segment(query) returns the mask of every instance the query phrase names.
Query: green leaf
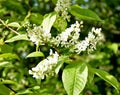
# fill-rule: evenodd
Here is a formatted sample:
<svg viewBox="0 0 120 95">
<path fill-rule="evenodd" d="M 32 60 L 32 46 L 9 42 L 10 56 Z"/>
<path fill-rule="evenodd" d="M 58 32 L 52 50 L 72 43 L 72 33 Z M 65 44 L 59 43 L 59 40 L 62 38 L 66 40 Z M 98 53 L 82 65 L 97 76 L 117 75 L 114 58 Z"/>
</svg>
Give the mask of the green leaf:
<svg viewBox="0 0 120 95">
<path fill-rule="evenodd" d="M 19 57 L 15 54 L 11 53 L 3 53 L 5 54 L 0 54 L 0 58 L 11 59 L 18 59 L 19 61 Z"/>
<path fill-rule="evenodd" d="M 14 48 L 6 44 L 3 45 L 0 45 L 1 50 L 0 51 L 2 53 L 8 53 L 12 52 L 13 49 Z"/>
<path fill-rule="evenodd" d="M 52 1 L 55 5 L 57 2 L 57 0 L 52 0 Z"/>
<path fill-rule="evenodd" d="M 55 69 L 55 72 L 57 75 L 64 62 L 70 61 L 69 56 L 62 55 L 60 56 L 59 57 L 58 63 Z"/>
<path fill-rule="evenodd" d="M 93 82 L 94 76 L 95 75 L 93 71 L 92 72 L 92 68 L 90 64 L 87 64 L 87 65 L 89 69 L 88 70 L 89 75 L 88 73 L 88 79 L 87 77 L 88 81 L 89 82 L 86 82 L 91 84 Z"/>
<path fill-rule="evenodd" d="M 41 14 L 37 13 L 31 13 L 30 18 L 29 19 L 31 23 L 32 21 L 32 23 L 40 25 L 42 23 L 43 17 Z"/>
<path fill-rule="evenodd" d="M 12 42 L 22 40 L 29 40 L 27 36 L 27 34 L 22 34 L 15 36 L 10 39 L 5 41 L 5 42 L 9 43 L 7 42 Z"/>
<path fill-rule="evenodd" d="M 118 53 L 118 47 L 119 47 L 117 43 L 108 43 L 107 47 L 110 49 L 116 54 Z"/>
<path fill-rule="evenodd" d="M 115 77 L 104 71 L 99 69 L 93 69 L 93 72 L 98 76 L 107 82 L 111 85 L 119 92 L 119 88 L 120 89 L 119 83 Z"/>
<path fill-rule="evenodd" d="M 22 94 L 27 95 L 40 95 L 40 94 L 34 93 L 40 90 L 40 86 L 34 86 L 34 87 L 23 90 L 19 91 L 16 95 L 24 95 Z"/>
<path fill-rule="evenodd" d="M 10 95 L 10 90 L 5 86 L 1 84 L 0 85 L 0 95 Z"/>
<path fill-rule="evenodd" d="M 85 63 L 80 63 L 82 64 L 78 63 L 71 63 L 73 64 L 69 65 L 63 70 L 62 79 L 64 87 L 68 95 L 79 95 L 81 93 L 85 86 L 87 81 L 88 71 L 88 69 Z"/>
<path fill-rule="evenodd" d="M 57 30 L 61 32 L 65 30 L 67 26 L 67 21 L 62 18 L 64 17 L 58 17 L 55 22 L 54 25 L 54 26 Z"/>
<path fill-rule="evenodd" d="M 46 14 L 44 17 L 44 19 L 42 23 L 43 29 L 45 32 L 49 33 L 54 22 L 55 22 L 56 18 L 56 14 L 54 13 L 49 13 L 51 14 Z"/>
<path fill-rule="evenodd" d="M 7 61 L 3 61 L 5 62 L 0 62 L 0 67 L 13 67 L 12 63 L 11 63 Z"/>
<path fill-rule="evenodd" d="M 4 45 L 4 38 L 0 38 L 0 45 Z"/>
<path fill-rule="evenodd" d="M 29 95 L 33 93 L 30 89 L 26 89 L 21 91 L 20 91 L 14 95 Z"/>
<path fill-rule="evenodd" d="M 2 84 L 9 84 L 20 85 L 16 82 L 11 80 L 3 80 L 0 82 L 0 86 Z"/>
<path fill-rule="evenodd" d="M 2 4 L 4 5 L 2 6 L 6 6 L 4 7 L 12 11 L 19 13 L 21 15 L 23 15 L 25 12 L 25 8 L 24 10 L 23 4 L 22 4 L 16 0 L 3 0 Z M 14 13 L 13 15 L 15 15 Z M 17 19 L 16 18 L 16 20 L 17 20 Z"/>
<path fill-rule="evenodd" d="M 74 16 L 80 19 L 87 20 L 92 20 L 101 21 L 101 20 L 98 15 L 94 12 L 88 9 L 82 8 L 81 7 L 77 5 L 75 5 L 71 6 L 71 8 L 70 13 Z"/>
<path fill-rule="evenodd" d="M 15 22 L 11 22 L 13 23 L 9 23 L 8 26 L 13 27 L 19 28 L 20 27 L 19 23 Z"/>
<path fill-rule="evenodd" d="M 21 84 L 18 83 L 12 80 L 5 80 L 2 78 L 0 78 L 0 85 L 13 85 L 17 87 L 21 87 Z M 0 93 L 0 95 L 1 95 L 1 94 Z"/>
<path fill-rule="evenodd" d="M 33 52 L 26 56 L 26 58 L 35 57 L 44 57 L 44 54 L 41 52 L 35 51 L 37 52 Z"/>
</svg>

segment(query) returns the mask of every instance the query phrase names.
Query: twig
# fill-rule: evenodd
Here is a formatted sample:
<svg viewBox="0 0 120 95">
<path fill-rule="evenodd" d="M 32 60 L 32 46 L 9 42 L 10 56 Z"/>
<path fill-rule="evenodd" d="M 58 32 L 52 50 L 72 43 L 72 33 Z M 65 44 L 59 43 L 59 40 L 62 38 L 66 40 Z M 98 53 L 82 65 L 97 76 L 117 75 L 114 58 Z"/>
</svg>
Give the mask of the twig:
<svg viewBox="0 0 120 95">
<path fill-rule="evenodd" d="M 115 34 L 120 35 L 120 31 L 116 30 L 111 30 L 111 33 Z"/>
<path fill-rule="evenodd" d="M 0 19 L 0 22 L 7 28 L 16 34 L 19 35 L 19 33 L 6 25 L 2 19 Z"/>
<path fill-rule="evenodd" d="M 27 15 L 24 20 L 28 19 L 31 15 L 31 11 L 29 10 Z"/>
</svg>

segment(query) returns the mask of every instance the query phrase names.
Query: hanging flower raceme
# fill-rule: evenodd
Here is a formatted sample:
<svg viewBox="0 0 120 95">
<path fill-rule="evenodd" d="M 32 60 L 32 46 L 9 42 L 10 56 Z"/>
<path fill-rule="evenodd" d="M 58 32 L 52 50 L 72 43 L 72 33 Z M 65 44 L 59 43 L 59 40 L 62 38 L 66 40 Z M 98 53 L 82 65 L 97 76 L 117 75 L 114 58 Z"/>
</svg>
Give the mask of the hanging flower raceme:
<svg viewBox="0 0 120 95">
<path fill-rule="evenodd" d="M 65 31 L 60 34 L 59 34 L 52 40 L 54 45 L 67 48 L 70 48 L 71 53 L 72 52 L 76 52 L 74 53 L 80 54 L 82 52 L 87 50 L 89 52 L 94 51 L 92 50 L 96 49 L 96 44 L 100 42 L 100 40 L 103 40 L 104 38 L 102 33 L 101 32 L 101 28 L 96 28 L 95 30 L 94 26 L 91 31 L 88 33 L 88 37 L 85 37 L 85 40 L 81 40 L 79 39 L 80 35 L 81 27 L 83 27 L 83 23 L 81 20 L 80 24 L 77 20 L 76 23 L 71 25 L 71 27 L 67 28 Z"/>
<path fill-rule="evenodd" d="M 81 20 L 80 24 L 77 20 L 76 23 L 71 25 L 71 27 L 67 28 L 65 31 L 60 34 L 59 34 L 54 38 L 52 40 L 54 45 L 68 48 L 69 47 L 75 44 L 76 42 L 77 44 L 77 39 L 78 41 L 80 34 L 80 30 L 81 32 L 80 27 L 81 27 L 83 23 Z"/>
<path fill-rule="evenodd" d="M 69 14 L 68 16 L 68 11 L 70 8 L 71 4 L 71 0 L 58 0 L 55 8 L 55 11 L 63 17 L 63 18 L 68 20 L 69 22 L 70 16 Z"/>
<path fill-rule="evenodd" d="M 88 34 L 87 38 L 86 36 L 84 40 L 80 40 L 79 37 L 80 37 L 81 27 L 83 27 L 83 23 L 81 20 L 80 24 L 77 20 L 76 23 L 71 25 L 71 26 L 64 31 L 59 34 L 55 37 L 51 37 L 51 33 L 49 32 L 47 32 L 43 31 L 43 30 L 41 26 L 36 26 L 31 30 L 28 31 L 28 36 L 29 36 L 31 41 L 35 43 L 37 46 L 40 45 L 45 45 L 43 44 L 48 43 L 49 45 L 49 42 L 51 46 L 53 45 L 57 47 L 62 47 L 69 48 L 70 52 L 74 52 L 78 54 L 80 54 L 82 52 L 87 50 L 88 52 L 92 51 L 96 48 L 96 44 L 100 42 L 100 41 L 104 39 L 103 34 L 101 32 L 101 28 L 96 28 L 96 29 L 93 27 Z"/>
<path fill-rule="evenodd" d="M 44 79 L 46 75 L 47 76 L 50 75 L 54 75 L 54 69 L 53 68 L 57 65 L 58 61 L 58 56 L 59 56 L 57 52 L 53 53 L 53 52 L 54 51 L 50 50 L 50 56 L 49 56 L 38 64 L 37 66 L 32 68 L 32 70 L 29 70 L 29 74 L 33 75 L 34 78 L 39 79 Z"/>
<path fill-rule="evenodd" d="M 95 30 L 94 26 L 91 31 L 88 33 L 88 37 L 85 37 L 85 40 L 79 41 L 75 44 L 74 48 L 71 48 L 74 50 L 71 50 L 79 54 L 83 51 L 87 51 L 86 50 L 89 52 L 94 51 L 92 50 L 96 49 L 96 44 L 100 41 L 104 39 L 103 34 L 101 32 L 101 28 L 96 28 Z"/>
<path fill-rule="evenodd" d="M 31 29 L 26 30 L 28 31 L 28 36 L 29 36 L 31 41 L 33 42 L 38 46 L 39 45 L 43 45 L 48 41 L 49 41 L 51 37 L 51 33 L 47 32 L 44 31 L 42 27 L 43 26 L 34 26 L 34 28 L 30 30 Z"/>
</svg>

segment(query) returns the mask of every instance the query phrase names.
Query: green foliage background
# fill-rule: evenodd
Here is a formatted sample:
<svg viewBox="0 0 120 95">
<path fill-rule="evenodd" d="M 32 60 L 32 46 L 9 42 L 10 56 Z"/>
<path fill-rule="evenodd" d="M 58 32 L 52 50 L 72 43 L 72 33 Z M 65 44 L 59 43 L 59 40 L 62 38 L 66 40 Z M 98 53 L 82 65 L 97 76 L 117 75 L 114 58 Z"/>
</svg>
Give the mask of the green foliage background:
<svg viewBox="0 0 120 95">
<path fill-rule="evenodd" d="M 64 69 L 67 64 L 61 68 L 59 73 L 57 76 L 53 77 L 49 77 L 42 81 L 34 79 L 33 77 L 28 74 L 28 70 L 37 65 L 37 64 L 41 59 L 42 61 L 42 57 L 25 58 L 29 53 L 33 52 L 37 49 L 36 48 L 33 43 L 29 42 L 25 34 L 26 32 L 26 28 L 21 27 L 26 25 L 24 24 L 28 21 L 32 24 L 40 25 L 42 23 L 43 17 L 46 14 L 54 11 L 56 0 L 0 0 L 0 19 L 4 21 L 9 27 L 10 28 L 6 27 L 0 20 L 0 95 L 67 95 L 62 83 L 62 73 Z M 89 65 L 89 70 L 92 67 L 106 71 L 110 74 L 116 77 L 116 78 L 120 83 L 120 0 L 76 0 L 76 4 L 77 4 L 84 8 L 88 8 L 89 10 L 93 11 L 97 14 L 97 16 L 92 15 L 94 19 L 94 20 L 85 17 L 84 14 L 86 15 L 86 11 L 81 13 L 82 15 L 83 16 L 79 15 L 78 10 L 74 10 L 75 6 L 73 7 L 73 11 L 70 11 L 70 14 L 72 14 L 71 21 L 67 23 L 66 21 L 62 21 L 60 20 L 64 25 L 64 27 L 60 26 L 58 26 L 57 21 L 54 25 L 54 27 L 58 27 L 58 31 L 64 30 L 68 24 L 74 23 L 76 19 L 83 20 L 86 26 L 84 30 L 83 35 L 86 35 L 88 30 L 93 26 L 97 27 L 101 27 L 106 39 L 104 43 L 100 46 L 98 46 L 96 50 L 91 54 L 85 55 L 87 54 L 83 54 L 79 56 L 76 56 L 72 57 L 76 60 L 77 58 L 82 63 L 88 63 Z M 88 71 L 89 72 L 88 81 L 82 93 L 82 95 L 119 95 L 115 89 L 109 84 L 105 82 L 110 80 L 103 81 L 101 78 L 97 77 L 99 76 L 102 77 L 99 72 L 98 76 L 92 73 L 97 70 L 95 69 L 92 70 Z M 44 54 L 46 56 L 48 56 L 50 47 L 44 46 L 40 46 L 41 50 Z M 16 34 L 10 31 L 13 29 L 19 33 L 24 35 L 14 38 L 12 43 L 8 43 L 10 38 L 14 37 Z M 98 20 L 98 16 L 103 20 Z M 21 41 L 13 41 L 17 39 Z M 64 73 L 67 72 L 67 68 L 64 72 Z M 87 9 L 88 13 L 90 12 Z M 51 29 L 55 30 L 55 28 Z M 77 17 L 74 16 L 78 15 Z M 14 22 L 16 23 L 11 23 Z M 23 37 L 24 39 L 21 38 Z M 102 71 L 97 71 L 100 72 Z M 114 86 L 114 81 L 113 84 Z"/>
</svg>

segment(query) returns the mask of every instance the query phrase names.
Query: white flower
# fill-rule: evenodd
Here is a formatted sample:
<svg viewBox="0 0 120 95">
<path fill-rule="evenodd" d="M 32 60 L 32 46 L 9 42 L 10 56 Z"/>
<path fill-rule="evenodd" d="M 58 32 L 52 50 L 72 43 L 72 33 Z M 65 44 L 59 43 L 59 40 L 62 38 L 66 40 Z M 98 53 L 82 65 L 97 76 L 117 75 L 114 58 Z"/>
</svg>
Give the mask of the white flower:
<svg viewBox="0 0 120 95">
<path fill-rule="evenodd" d="M 96 30 L 94 26 L 92 29 L 92 32 L 96 33 L 97 35 L 101 35 L 101 28 L 96 28 Z"/>
<path fill-rule="evenodd" d="M 28 32 L 28 36 L 29 36 L 31 41 L 34 42 L 37 46 L 40 45 L 44 45 L 46 42 L 50 41 L 51 35 L 51 33 L 46 31 L 46 32 L 42 30 L 44 29 L 40 26 L 34 26 L 34 28 L 30 30 L 29 28 Z"/>
<path fill-rule="evenodd" d="M 63 32 L 57 36 L 55 36 L 57 37 L 53 39 L 53 43 L 57 46 L 66 47 L 70 47 L 70 46 L 75 44 L 76 43 L 77 43 L 78 38 L 79 40 L 80 30 L 81 32 L 80 27 L 81 25 L 77 20 L 76 23 L 71 25 L 72 26 L 68 28 Z"/>
<path fill-rule="evenodd" d="M 40 62 L 37 66 L 32 68 L 32 70 L 29 70 L 29 74 L 33 75 L 34 78 L 39 79 L 37 78 L 44 79 L 44 77 L 50 75 L 50 74 L 53 75 L 53 67 L 55 67 L 58 61 L 58 56 L 59 56 L 57 52 L 53 53 L 52 49 L 51 51 L 50 49 L 50 56 L 49 56 L 45 59 Z"/>
<path fill-rule="evenodd" d="M 75 43 L 74 50 L 74 51 L 78 53 L 79 54 L 83 51 L 85 51 L 89 45 L 89 41 L 87 40 L 88 39 L 84 40 L 80 42 L 79 41 L 76 45 Z"/>
<path fill-rule="evenodd" d="M 60 14 L 63 18 L 69 20 L 70 18 L 69 14 L 68 16 L 68 11 L 70 8 L 71 4 L 71 0 L 58 0 L 55 8 L 55 11 Z"/>
<path fill-rule="evenodd" d="M 83 51 L 87 50 L 89 52 L 94 51 L 92 50 L 96 49 L 96 45 L 103 37 L 101 32 L 101 28 L 96 28 L 95 30 L 94 26 L 91 31 L 88 33 L 88 37 L 85 37 L 85 40 L 80 41 L 79 43 L 79 41 L 74 45 L 74 49 L 73 47 L 71 51 L 74 52 L 78 53 L 79 54 Z"/>
</svg>

